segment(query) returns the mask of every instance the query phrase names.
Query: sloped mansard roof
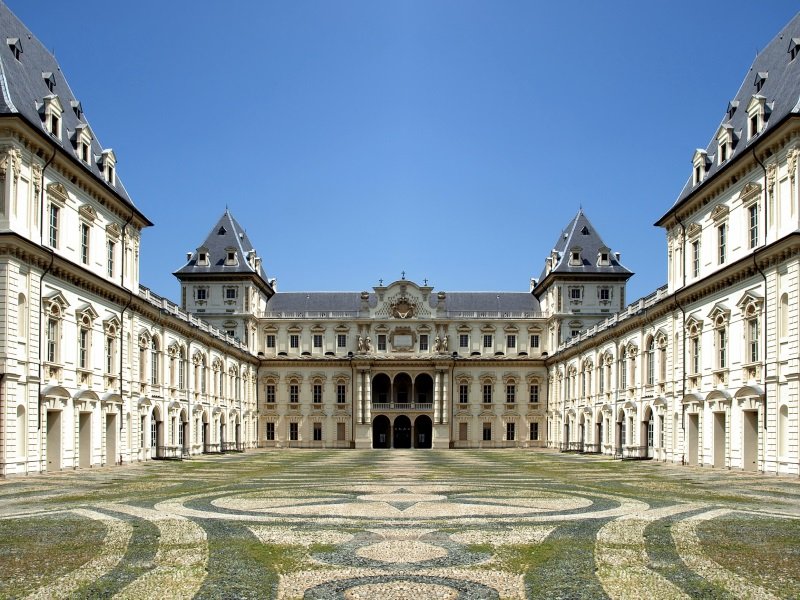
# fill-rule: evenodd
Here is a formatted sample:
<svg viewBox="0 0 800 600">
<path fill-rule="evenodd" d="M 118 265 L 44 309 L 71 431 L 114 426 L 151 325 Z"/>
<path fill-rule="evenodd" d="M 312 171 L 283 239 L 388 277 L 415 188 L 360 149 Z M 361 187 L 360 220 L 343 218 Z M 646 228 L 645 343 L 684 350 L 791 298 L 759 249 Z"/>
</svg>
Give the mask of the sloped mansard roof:
<svg viewBox="0 0 800 600">
<path fill-rule="evenodd" d="M 792 59 L 792 48 L 800 45 L 800 13 L 798 13 L 768 45 L 756 57 L 745 77 L 734 99 L 729 102 L 721 122 L 705 149 L 708 159 L 705 174 L 701 181 L 695 184 L 691 174 L 673 206 L 655 225 L 662 225 L 667 217 L 687 199 L 706 185 L 716 175 L 749 151 L 751 147 L 788 117 L 800 114 L 800 54 L 794 51 L 796 58 Z M 759 133 L 748 139 L 748 118 L 747 108 L 755 95 L 763 97 L 766 108 L 766 119 Z M 730 129 L 734 137 L 733 147 L 728 149 L 728 158 L 720 165 L 717 155 L 718 150 L 717 133 L 722 126 Z"/>
<path fill-rule="evenodd" d="M 91 154 L 88 164 L 80 160 L 74 139 L 78 127 L 88 125 L 80 103 L 71 90 L 55 58 L 45 47 L 9 9 L 6 5 L 0 2 L 0 33 L 2 45 L 0 49 L 0 118 L 7 116 L 19 116 L 53 142 L 105 186 L 111 189 L 124 203 L 136 209 L 119 177 L 115 176 L 113 185 L 107 182 L 101 169 L 100 159 L 104 151 L 111 150 L 102 146 L 93 134 L 90 148 Z M 44 101 L 47 96 L 57 96 L 63 110 L 61 117 L 61 137 L 55 137 L 46 128 L 43 109 Z M 140 213 L 141 217 L 150 224 L 148 220 Z"/>
</svg>

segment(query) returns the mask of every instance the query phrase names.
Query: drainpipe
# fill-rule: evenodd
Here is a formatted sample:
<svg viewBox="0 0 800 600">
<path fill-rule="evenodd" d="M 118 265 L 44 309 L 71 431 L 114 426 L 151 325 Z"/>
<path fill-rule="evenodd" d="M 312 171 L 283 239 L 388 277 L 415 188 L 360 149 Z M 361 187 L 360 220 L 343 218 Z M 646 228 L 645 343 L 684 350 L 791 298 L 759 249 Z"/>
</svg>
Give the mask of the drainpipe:
<svg viewBox="0 0 800 600">
<path fill-rule="evenodd" d="M 50 271 L 54 263 L 55 255 L 54 251 L 50 248 L 44 245 L 44 224 L 45 172 L 48 166 L 52 163 L 56 156 L 57 148 L 53 145 L 53 153 L 42 168 L 40 188 L 40 246 L 48 251 L 50 255 L 50 262 L 40 276 L 38 289 L 39 291 L 39 302 L 38 313 L 39 317 L 38 338 L 38 373 L 37 396 L 37 431 L 40 437 L 39 442 L 40 458 L 40 462 L 44 462 L 46 468 L 46 456 L 41 456 L 41 443 L 42 379 L 43 372 L 42 365 L 42 360 L 43 304 L 43 298 L 42 291 L 44 278 Z"/>
<path fill-rule="evenodd" d="M 764 282 L 764 297 L 762 313 L 763 314 L 762 339 L 762 346 L 764 350 L 764 367 L 761 379 L 763 384 L 764 404 L 763 429 L 765 434 L 762 446 L 762 473 L 766 467 L 766 435 L 768 426 L 767 415 L 767 386 L 766 381 L 767 359 L 767 319 L 768 315 L 767 306 L 768 298 L 767 277 L 758 264 L 755 251 L 752 253 L 754 266 L 761 275 Z M 754 147 L 752 153 L 755 160 L 761 167 L 764 174 L 763 199 L 764 243 L 766 244 L 767 236 L 768 232 L 767 223 L 768 214 L 767 171 L 765 166 L 758 157 Z M 778 462 L 776 457 L 776 475 L 778 471 Z"/>
<path fill-rule="evenodd" d="M 686 316 L 685 310 L 678 300 L 677 291 L 673 295 L 675 303 L 682 314 L 682 324 L 681 328 L 682 334 L 681 379 L 681 429 L 684 433 L 684 448 L 685 446 L 685 423 L 686 411 L 683 399 L 685 397 L 686 383 Z M 686 284 L 686 271 L 685 267 L 686 259 L 685 253 L 686 247 L 686 232 L 684 224 L 681 220 L 678 212 L 676 212 L 676 219 L 681 229 L 682 251 L 681 256 L 682 260 L 681 269 L 682 278 L 681 289 L 685 288 Z M 685 464 L 685 453 L 682 453 L 681 464 Z"/>
</svg>

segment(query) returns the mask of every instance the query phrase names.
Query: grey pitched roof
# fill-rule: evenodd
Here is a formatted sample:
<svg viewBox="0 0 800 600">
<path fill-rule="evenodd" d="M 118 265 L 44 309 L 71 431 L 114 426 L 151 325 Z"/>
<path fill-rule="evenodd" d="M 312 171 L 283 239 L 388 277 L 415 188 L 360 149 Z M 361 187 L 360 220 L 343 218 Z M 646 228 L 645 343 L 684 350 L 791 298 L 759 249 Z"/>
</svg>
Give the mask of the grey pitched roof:
<svg viewBox="0 0 800 600">
<path fill-rule="evenodd" d="M 557 262 L 548 272 L 546 266 L 542 271 L 536 288 L 541 290 L 542 283 L 549 277 L 555 274 L 573 275 L 578 274 L 585 274 L 602 277 L 608 276 L 628 278 L 634 274 L 619 263 L 616 256 L 604 242 L 585 214 L 582 208 L 561 233 L 552 250 L 557 256 Z M 581 265 L 574 265 L 570 263 L 570 251 L 574 248 L 581 248 Z M 609 253 L 609 260 L 608 265 L 598 265 L 598 256 L 601 250 Z"/>
<path fill-rule="evenodd" d="M 358 311 L 361 305 L 360 292 L 278 292 L 268 302 L 266 310 L 276 312 L 323 312 Z M 447 311 L 470 312 L 498 311 L 503 312 L 539 312 L 539 303 L 529 292 L 447 292 L 445 306 Z M 375 308 L 377 301 L 375 294 L 370 293 L 369 306 Z M 431 296 L 431 306 L 438 306 L 438 301 L 435 294 Z"/>
<path fill-rule="evenodd" d="M 105 186 L 111 189 L 128 205 L 135 208 L 118 175 L 113 186 L 105 180 L 98 161 L 105 149 L 95 136 L 91 144 L 91 159 L 88 165 L 80 160 L 74 137 L 78 127 L 87 123 L 80 103 L 71 90 L 56 59 L 45 47 L 9 9 L 6 5 L 0 2 L 0 117 L 14 115 L 22 118 L 56 144 L 81 167 L 90 173 Z M 53 136 L 45 128 L 42 109 L 45 96 L 57 95 L 63 109 L 60 139 Z M 9 44 L 14 38 L 21 53 L 18 61 Z M 53 85 L 52 91 L 47 87 L 46 76 Z M 150 224 L 148 220 L 140 213 L 141 217 Z"/>
<path fill-rule="evenodd" d="M 248 261 L 248 255 L 256 251 L 244 230 L 227 209 L 211 230 L 205 240 L 198 248 L 205 248 L 208 253 L 208 266 L 197 265 L 198 251 L 194 251 L 186 264 L 174 273 L 180 280 L 182 276 L 188 276 L 214 274 L 243 274 L 254 275 L 260 278 L 263 284 L 269 286 L 267 276 L 259 260 L 257 267 L 254 262 Z M 225 265 L 228 248 L 232 248 L 236 253 L 236 265 Z"/>
<path fill-rule="evenodd" d="M 691 174 L 673 206 L 656 224 L 660 225 L 674 210 L 698 190 L 703 188 L 714 176 L 726 169 L 769 132 L 775 128 L 787 117 L 800 114 L 800 56 L 791 61 L 790 49 L 800 35 L 800 14 L 799 12 L 756 57 L 745 77 L 734 99 L 728 103 L 720 126 L 730 126 L 734 134 L 734 146 L 729 151 L 728 159 L 720 165 L 717 159 L 718 145 L 716 137 L 719 126 L 714 131 L 714 135 L 705 149 L 709 159 L 706 174 L 700 183 L 694 185 Z M 747 107 L 755 93 L 764 96 L 767 108 L 768 117 L 760 133 L 748 140 L 748 120 Z M 757 80 L 763 80 L 761 89 L 757 90 Z M 734 108 L 733 113 L 729 114 L 729 108 Z"/>
</svg>

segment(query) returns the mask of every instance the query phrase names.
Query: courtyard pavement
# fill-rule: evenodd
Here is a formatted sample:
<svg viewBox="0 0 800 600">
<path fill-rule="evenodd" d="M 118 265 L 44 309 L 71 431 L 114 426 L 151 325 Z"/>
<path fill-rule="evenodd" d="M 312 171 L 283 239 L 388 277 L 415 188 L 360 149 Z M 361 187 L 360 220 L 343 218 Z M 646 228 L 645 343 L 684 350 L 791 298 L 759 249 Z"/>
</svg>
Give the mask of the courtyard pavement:
<svg viewBox="0 0 800 600">
<path fill-rule="evenodd" d="M 504 450 L 413 450 L 369 451 L 261 450 L 240 454 L 205 456 L 182 462 L 152 462 L 122 467 L 82 470 L 0 481 L 0 598 L 273 598 L 414 600 L 464 598 L 800 598 L 800 479 L 781 477 L 538 451 Z"/>
</svg>

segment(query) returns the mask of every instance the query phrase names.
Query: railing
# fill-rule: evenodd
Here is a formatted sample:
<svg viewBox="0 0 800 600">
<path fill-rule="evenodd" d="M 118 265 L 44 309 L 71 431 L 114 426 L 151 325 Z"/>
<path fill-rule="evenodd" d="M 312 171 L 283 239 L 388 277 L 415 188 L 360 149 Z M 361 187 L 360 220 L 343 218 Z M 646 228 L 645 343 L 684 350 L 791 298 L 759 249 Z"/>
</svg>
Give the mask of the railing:
<svg viewBox="0 0 800 600">
<path fill-rule="evenodd" d="M 155 455 L 153 458 L 157 460 L 182 460 L 183 450 L 180 446 L 157 446 Z"/>
<path fill-rule="evenodd" d="M 243 452 L 244 450 L 241 444 L 234 441 L 222 442 L 222 452 Z"/>
<path fill-rule="evenodd" d="M 648 459 L 648 446 L 627 446 L 622 449 L 622 460 L 644 460 Z"/>
<path fill-rule="evenodd" d="M 371 406 L 372 410 L 383 411 L 393 410 L 410 411 L 429 411 L 433 409 L 433 403 L 375 403 L 373 402 Z"/>
<path fill-rule="evenodd" d="M 560 444 L 559 448 L 561 452 L 582 452 L 584 446 L 583 442 L 577 441 L 578 442 L 572 441 L 574 442 L 568 442 Z"/>
<path fill-rule="evenodd" d="M 543 314 L 539 311 L 446 311 L 447 318 L 456 319 L 516 319 L 514 320 L 525 319 L 542 318 Z"/>
<path fill-rule="evenodd" d="M 601 453 L 601 444 L 584 444 L 583 448 L 582 453 L 587 454 L 597 454 Z"/>
<path fill-rule="evenodd" d="M 289 319 L 293 320 L 298 319 L 342 319 L 357 318 L 359 315 L 359 311 L 265 311 L 262 316 L 268 319 Z"/>
<path fill-rule="evenodd" d="M 223 453 L 221 449 L 220 444 L 216 443 L 206 443 L 203 448 L 203 454 L 218 454 Z"/>
</svg>

